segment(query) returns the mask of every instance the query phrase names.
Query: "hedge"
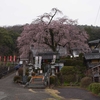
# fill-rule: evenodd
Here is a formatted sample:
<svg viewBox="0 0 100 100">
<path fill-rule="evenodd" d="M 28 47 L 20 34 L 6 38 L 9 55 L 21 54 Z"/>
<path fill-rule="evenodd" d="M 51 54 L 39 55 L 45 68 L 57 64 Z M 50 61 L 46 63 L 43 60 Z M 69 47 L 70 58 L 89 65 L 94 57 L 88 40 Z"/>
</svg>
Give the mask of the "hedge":
<svg viewBox="0 0 100 100">
<path fill-rule="evenodd" d="M 100 94 L 100 83 L 91 83 L 88 88 L 90 91 L 96 94 Z"/>
</svg>

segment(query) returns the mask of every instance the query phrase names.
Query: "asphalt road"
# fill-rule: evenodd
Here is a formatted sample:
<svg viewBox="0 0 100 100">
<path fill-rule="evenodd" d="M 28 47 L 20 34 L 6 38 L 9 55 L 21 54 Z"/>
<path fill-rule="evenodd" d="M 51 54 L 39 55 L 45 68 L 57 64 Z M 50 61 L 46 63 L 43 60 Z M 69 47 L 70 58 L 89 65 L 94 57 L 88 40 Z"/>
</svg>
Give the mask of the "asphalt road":
<svg viewBox="0 0 100 100">
<path fill-rule="evenodd" d="M 57 90 L 61 93 L 59 95 L 65 98 L 66 99 L 60 99 L 56 98 L 45 91 L 45 89 L 37 89 L 37 90 L 25 88 L 22 85 L 16 84 L 13 82 L 13 78 L 15 74 L 14 72 L 13 74 L 9 74 L 11 75 L 5 77 L 5 78 L 0 79 L 0 100 L 100 100 L 100 97 L 94 95 L 88 91 L 84 90 L 85 89 L 75 88 L 61 88 L 57 89 L 59 88 L 55 89 Z"/>
<path fill-rule="evenodd" d="M 69 87 L 66 88 L 62 88 L 57 90 L 61 93 L 59 95 L 63 96 L 63 97 L 68 99 L 71 100 L 100 100 L 100 97 L 99 97 L 96 95 L 84 89 L 72 87 L 67 88 Z"/>
<path fill-rule="evenodd" d="M 13 82 L 13 78 L 15 74 L 16 73 L 14 73 L 10 75 L 5 77 L 6 78 L 0 79 L 0 100 L 48 100 L 48 98 L 53 98 L 53 97 L 49 95 L 49 94 L 44 91 L 46 90 L 34 90 L 26 88 L 25 89 L 22 85 L 16 84 Z"/>
</svg>

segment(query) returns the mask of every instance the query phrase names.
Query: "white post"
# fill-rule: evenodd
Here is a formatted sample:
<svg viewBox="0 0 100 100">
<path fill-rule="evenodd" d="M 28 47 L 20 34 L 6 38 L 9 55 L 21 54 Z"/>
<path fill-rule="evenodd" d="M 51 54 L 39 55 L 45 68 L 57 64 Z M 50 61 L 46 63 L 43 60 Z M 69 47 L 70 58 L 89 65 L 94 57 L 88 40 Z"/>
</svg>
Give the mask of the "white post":
<svg viewBox="0 0 100 100">
<path fill-rule="evenodd" d="M 35 59 L 35 69 L 39 68 L 38 67 L 38 56 L 36 56 Z"/>
<path fill-rule="evenodd" d="M 26 62 L 24 60 L 23 62 L 23 76 L 25 76 L 26 66 Z"/>
<path fill-rule="evenodd" d="M 53 63 L 55 63 L 56 59 L 56 55 L 53 55 Z"/>
<path fill-rule="evenodd" d="M 43 57 L 39 56 L 39 67 L 41 70 L 41 64 L 42 58 Z"/>
<path fill-rule="evenodd" d="M 55 66 L 53 65 L 51 65 L 52 72 L 52 76 L 55 76 L 55 71 L 54 70 Z"/>
</svg>

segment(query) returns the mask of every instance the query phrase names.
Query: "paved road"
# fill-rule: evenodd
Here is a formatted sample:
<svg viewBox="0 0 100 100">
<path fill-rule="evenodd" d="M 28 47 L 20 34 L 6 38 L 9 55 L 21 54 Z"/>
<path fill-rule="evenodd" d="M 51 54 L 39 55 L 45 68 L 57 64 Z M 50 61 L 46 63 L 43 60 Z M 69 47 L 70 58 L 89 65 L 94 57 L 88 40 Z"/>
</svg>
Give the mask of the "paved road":
<svg viewBox="0 0 100 100">
<path fill-rule="evenodd" d="M 59 95 L 63 96 L 65 98 L 71 100 L 75 100 L 73 99 L 78 100 L 100 100 L 100 97 L 99 97 L 88 91 L 84 89 L 77 88 L 71 87 L 73 88 L 69 87 L 70 88 L 66 87 L 68 88 L 62 88 L 57 90 L 61 93 Z"/>
<path fill-rule="evenodd" d="M 9 75 L 9 76 L 2 79 L 0 79 L 0 100 L 49 100 L 46 98 L 54 98 L 52 97 L 47 93 L 46 94 L 45 90 L 35 90 L 24 88 L 24 87 L 17 84 L 13 83 L 13 78 L 15 74 L 13 74 Z"/>
<path fill-rule="evenodd" d="M 64 97 L 66 99 L 59 99 L 56 97 L 56 99 L 55 98 L 54 96 L 52 96 L 45 91 L 45 89 L 41 89 L 41 90 L 38 89 L 36 90 L 25 88 L 21 85 L 20 85 L 13 83 L 13 78 L 15 74 L 15 73 L 12 74 L 2 79 L 0 79 L 0 100 L 94 100 L 100 100 L 100 97 L 98 97 L 85 90 L 77 88 L 64 88 L 60 89 L 62 88 L 56 89 L 57 90 L 61 93 L 59 95 Z"/>
</svg>

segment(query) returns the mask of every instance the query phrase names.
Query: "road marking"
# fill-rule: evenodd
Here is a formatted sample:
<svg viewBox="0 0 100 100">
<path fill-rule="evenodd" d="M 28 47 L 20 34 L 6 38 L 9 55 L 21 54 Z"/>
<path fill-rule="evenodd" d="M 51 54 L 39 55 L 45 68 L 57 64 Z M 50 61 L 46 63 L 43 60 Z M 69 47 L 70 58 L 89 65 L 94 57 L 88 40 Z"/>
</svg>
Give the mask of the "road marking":
<svg viewBox="0 0 100 100">
<path fill-rule="evenodd" d="M 0 100 L 1 100 L 6 97 L 8 96 L 3 92 L 0 91 Z"/>
<path fill-rule="evenodd" d="M 36 93 L 36 91 L 31 90 L 33 89 L 27 89 L 31 92 Z"/>
</svg>

